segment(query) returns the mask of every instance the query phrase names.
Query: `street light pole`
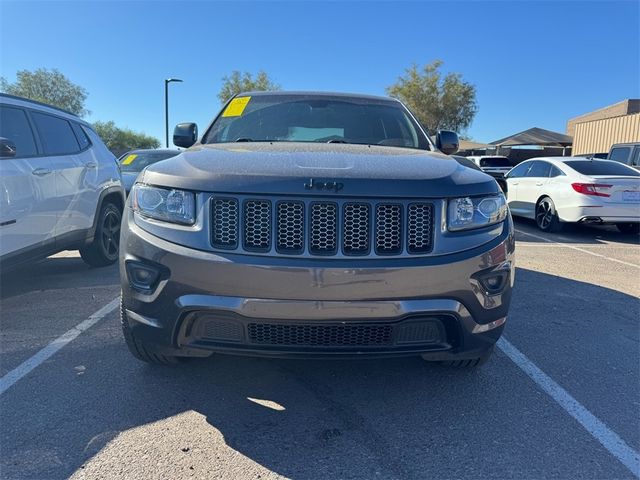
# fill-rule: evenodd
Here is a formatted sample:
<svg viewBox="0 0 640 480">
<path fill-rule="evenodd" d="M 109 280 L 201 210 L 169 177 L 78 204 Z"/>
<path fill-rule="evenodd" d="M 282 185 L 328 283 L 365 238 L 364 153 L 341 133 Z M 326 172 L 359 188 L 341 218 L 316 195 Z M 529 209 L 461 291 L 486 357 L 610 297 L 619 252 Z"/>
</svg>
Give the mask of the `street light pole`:
<svg viewBox="0 0 640 480">
<path fill-rule="evenodd" d="M 168 107 L 168 84 L 172 82 L 182 82 L 182 80 L 174 78 L 164 79 L 165 91 L 165 140 L 166 148 L 169 148 L 169 128 Z"/>
</svg>

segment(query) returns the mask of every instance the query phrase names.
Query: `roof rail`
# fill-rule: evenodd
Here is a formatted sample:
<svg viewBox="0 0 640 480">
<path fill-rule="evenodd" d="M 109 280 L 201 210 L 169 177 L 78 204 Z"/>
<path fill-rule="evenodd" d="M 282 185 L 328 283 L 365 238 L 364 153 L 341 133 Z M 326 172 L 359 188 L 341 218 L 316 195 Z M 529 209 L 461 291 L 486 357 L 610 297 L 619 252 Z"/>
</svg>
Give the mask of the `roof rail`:
<svg viewBox="0 0 640 480">
<path fill-rule="evenodd" d="M 48 104 L 34 100 L 23 97 L 18 96 L 5 93 L 0 93 L 0 97 L 4 97 L 14 99 L 31 103 L 35 104 L 56 110 L 57 110 L 66 114 L 71 115 L 81 120 L 83 120 L 79 116 L 67 110 Z"/>
</svg>

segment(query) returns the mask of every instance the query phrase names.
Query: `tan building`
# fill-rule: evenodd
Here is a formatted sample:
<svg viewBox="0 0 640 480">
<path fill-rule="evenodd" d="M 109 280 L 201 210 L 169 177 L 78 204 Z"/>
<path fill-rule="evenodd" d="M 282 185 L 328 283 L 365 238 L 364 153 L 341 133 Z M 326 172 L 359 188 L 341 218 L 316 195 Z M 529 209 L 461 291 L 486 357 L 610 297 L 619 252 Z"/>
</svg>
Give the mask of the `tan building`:
<svg viewBox="0 0 640 480">
<path fill-rule="evenodd" d="M 640 99 L 628 99 L 621 102 L 569 120 L 567 124 L 567 134 L 573 137 L 573 155 L 608 152 L 611 146 L 616 143 L 633 142 L 640 142 Z"/>
</svg>

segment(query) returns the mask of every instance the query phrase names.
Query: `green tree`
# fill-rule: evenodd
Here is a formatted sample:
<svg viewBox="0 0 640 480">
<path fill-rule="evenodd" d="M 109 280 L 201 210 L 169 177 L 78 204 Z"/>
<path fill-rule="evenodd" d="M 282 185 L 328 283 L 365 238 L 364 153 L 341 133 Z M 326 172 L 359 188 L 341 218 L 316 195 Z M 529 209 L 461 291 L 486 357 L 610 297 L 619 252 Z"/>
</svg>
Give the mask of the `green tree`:
<svg viewBox="0 0 640 480">
<path fill-rule="evenodd" d="M 257 73 L 255 77 L 249 72 L 244 72 L 234 71 L 229 75 L 222 78 L 223 83 L 220 91 L 218 97 L 222 103 L 224 103 L 238 93 L 252 91 L 273 91 L 280 90 L 280 85 L 272 81 L 267 74 L 262 70 Z"/>
<path fill-rule="evenodd" d="M 16 82 L 10 83 L 4 77 L 0 77 L 0 90 L 6 93 L 23 97 L 58 107 L 80 116 L 85 116 L 90 113 L 85 107 L 85 103 L 88 93 L 84 88 L 71 82 L 67 77 L 55 69 L 51 70 L 41 68 L 34 71 L 23 70 L 17 71 Z"/>
<path fill-rule="evenodd" d="M 421 72 L 415 64 L 408 68 L 404 76 L 399 77 L 398 81 L 386 89 L 388 94 L 403 101 L 416 116 L 431 135 L 441 129 L 463 132 L 470 126 L 478 110 L 476 99 L 476 90 L 475 86 L 463 80 L 459 73 L 449 73 L 444 76 L 439 72 L 443 61 L 437 60 L 425 66 Z"/>
<path fill-rule="evenodd" d="M 109 149 L 114 155 L 119 156 L 129 150 L 140 148 L 157 148 L 161 145 L 157 138 L 125 128 L 118 128 L 113 121 L 103 122 L 99 121 L 92 124 L 95 130 Z"/>
</svg>

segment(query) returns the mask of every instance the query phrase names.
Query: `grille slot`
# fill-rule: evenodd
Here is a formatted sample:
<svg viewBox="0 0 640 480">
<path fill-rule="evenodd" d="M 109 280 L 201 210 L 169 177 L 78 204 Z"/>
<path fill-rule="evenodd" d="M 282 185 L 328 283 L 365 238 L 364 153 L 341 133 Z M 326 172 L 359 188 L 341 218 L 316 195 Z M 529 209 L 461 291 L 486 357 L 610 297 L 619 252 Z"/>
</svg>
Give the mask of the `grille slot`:
<svg viewBox="0 0 640 480">
<path fill-rule="evenodd" d="M 368 204 L 362 203 L 348 203 L 344 205 L 343 220 L 343 250 L 346 255 L 366 255 L 370 248 L 369 241 L 370 208 Z"/>
<path fill-rule="evenodd" d="M 238 245 L 238 203 L 237 199 L 217 198 L 213 202 L 213 212 L 212 242 L 214 247 L 226 249 L 235 249 Z"/>
<path fill-rule="evenodd" d="M 407 248 L 410 253 L 426 253 L 430 252 L 432 248 L 433 228 L 433 206 L 430 204 L 415 203 L 408 206 L 408 233 Z"/>
<path fill-rule="evenodd" d="M 402 251 L 402 206 L 398 204 L 378 204 L 376 208 L 376 240 L 375 249 L 377 254 L 384 255 L 400 254 Z"/>
<path fill-rule="evenodd" d="M 254 344 L 273 345 L 292 345 L 326 347 L 339 346 L 382 346 L 392 344 L 392 327 L 388 325 L 297 325 L 250 323 L 248 327 L 249 341 Z"/>
<path fill-rule="evenodd" d="M 303 252 L 304 248 L 304 215 L 304 205 L 302 202 L 290 201 L 285 201 L 277 203 L 277 251 L 282 253 L 299 254 Z"/>
<path fill-rule="evenodd" d="M 337 250 L 337 205 L 333 203 L 322 203 L 319 202 L 311 204 L 310 249 L 311 254 L 326 255 L 335 254 Z"/>
<path fill-rule="evenodd" d="M 271 247 L 271 228 L 272 224 L 271 215 L 271 205 L 269 201 L 263 200 L 249 200 L 244 203 L 244 247 L 246 250 L 261 251 L 269 251 Z"/>
</svg>

